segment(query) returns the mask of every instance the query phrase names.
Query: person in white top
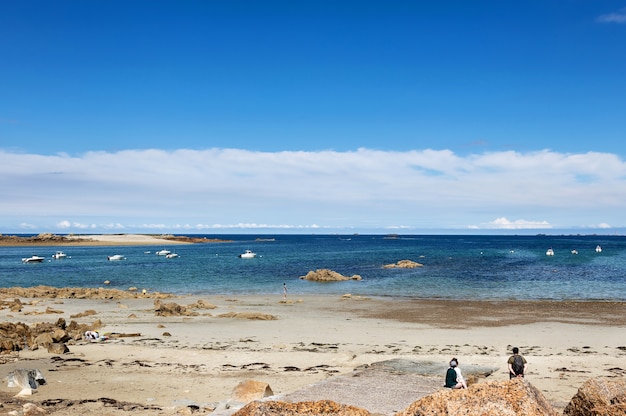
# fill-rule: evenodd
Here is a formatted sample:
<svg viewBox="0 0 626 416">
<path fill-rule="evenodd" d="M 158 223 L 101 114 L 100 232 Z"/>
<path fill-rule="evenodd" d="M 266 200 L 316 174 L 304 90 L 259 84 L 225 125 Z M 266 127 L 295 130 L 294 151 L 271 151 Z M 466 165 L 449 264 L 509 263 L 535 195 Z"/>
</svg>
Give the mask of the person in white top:
<svg viewBox="0 0 626 416">
<path fill-rule="evenodd" d="M 446 377 L 446 382 L 445 387 L 456 389 L 467 389 L 467 385 L 463 377 L 460 369 L 458 366 L 458 361 L 455 357 L 449 363 L 450 367 L 447 372 Z"/>
</svg>

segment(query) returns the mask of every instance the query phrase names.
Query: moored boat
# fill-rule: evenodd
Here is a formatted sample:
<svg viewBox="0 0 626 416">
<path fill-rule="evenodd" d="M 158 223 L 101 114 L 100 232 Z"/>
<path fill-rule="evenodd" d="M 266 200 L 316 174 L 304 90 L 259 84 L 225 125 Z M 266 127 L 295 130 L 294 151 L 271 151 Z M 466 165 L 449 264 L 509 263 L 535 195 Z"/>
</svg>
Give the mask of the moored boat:
<svg viewBox="0 0 626 416">
<path fill-rule="evenodd" d="M 179 257 L 179 255 L 175 253 L 170 253 L 164 256 L 167 258 L 175 258 Z"/>
<path fill-rule="evenodd" d="M 241 258 L 252 258 L 256 257 L 256 253 L 255 253 L 250 250 L 244 250 L 246 251 L 238 256 Z"/>
<path fill-rule="evenodd" d="M 549 256 L 554 256 L 554 252 L 552 248 L 550 248 L 546 251 L 546 255 Z"/>
<path fill-rule="evenodd" d="M 67 258 L 67 255 L 62 251 L 56 251 L 55 254 L 52 255 L 52 258 L 56 259 L 60 259 Z"/>
<path fill-rule="evenodd" d="M 599 245 L 597 245 L 595 249 L 596 252 L 598 253 L 602 252 L 602 247 Z"/>
<path fill-rule="evenodd" d="M 25 263 L 40 263 L 44 261 L 44 258 L 39 256 L 34 255 L 28 258 L 22 258 L 22 262 Z"/>
<path fill-rule="evenodd" d="M 110 261 L 116 261 L 123 260 L 126 258 L 122 255 L 116 254 L 117 255 L 107 256 L 107 259 Z"/>
<path fill-rule="evenodd" d="M 171 254 L 171 251 L 164 249 L 159 251 L 158 252 L 157 250 L 156 255 L 163 256 L 168 256 L 166 255 Z"/>
</svg>

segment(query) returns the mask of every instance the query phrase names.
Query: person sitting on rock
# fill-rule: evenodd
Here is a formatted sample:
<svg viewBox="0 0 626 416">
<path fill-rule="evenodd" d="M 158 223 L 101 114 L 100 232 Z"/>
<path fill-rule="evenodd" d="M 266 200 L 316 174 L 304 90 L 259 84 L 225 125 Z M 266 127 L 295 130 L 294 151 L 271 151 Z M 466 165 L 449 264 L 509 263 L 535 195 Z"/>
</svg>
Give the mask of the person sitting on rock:
<svg viewBox="0 0 626 416">
<path fill-rule="evenodd" d="M 447 369 L 445 383 L 444 387 L 454 389 L 467 389 L 467 385 L 458 366 L 458 361 L 455 357 L 449 363 L 450 367 Z"/>
</svg>

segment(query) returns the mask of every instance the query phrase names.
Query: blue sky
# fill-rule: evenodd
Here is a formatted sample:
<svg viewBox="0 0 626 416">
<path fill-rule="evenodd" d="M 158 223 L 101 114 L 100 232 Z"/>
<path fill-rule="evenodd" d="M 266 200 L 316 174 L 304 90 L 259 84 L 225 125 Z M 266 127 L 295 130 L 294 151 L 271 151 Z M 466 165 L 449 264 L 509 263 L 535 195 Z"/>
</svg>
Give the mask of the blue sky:
<svg viewBox="0 0 626 416">
<path fill-rule="evenodd" d="M 177 233 L 284 232 L 554 232 L 558 230 L 613 233 L 625 230 L 626 184 L 626 1 L 443 1 L 439 2 L 215 1 L 22 1 L 1 4 L 0 10 L 0 232 L 173 232 Z"/>
</svg>

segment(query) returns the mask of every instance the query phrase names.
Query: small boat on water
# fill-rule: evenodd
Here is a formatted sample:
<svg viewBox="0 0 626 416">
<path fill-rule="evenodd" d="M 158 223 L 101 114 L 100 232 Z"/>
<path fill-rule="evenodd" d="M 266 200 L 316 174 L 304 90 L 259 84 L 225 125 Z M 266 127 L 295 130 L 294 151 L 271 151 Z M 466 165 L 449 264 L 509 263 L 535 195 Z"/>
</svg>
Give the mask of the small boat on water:
<svg viewBox="0 0 626 416">
<path fill-rule="evenodd" d="M 574 255 L 578 254 L 578 251 L 576 249 L 572 249 L 574 250 L 571 250 L 571 254 L 575 254 Z"/>
<path fill-rule="evenodd" d="M 107 259 L 110 261 L 116 261 L 123 260 L 126 258 L 122 255 L 116 254 L 117 255 L 107 256 Z"/>
<path fill-rule="evenodd" d="M 241 258 L 252 258 L 256 257 L 256 253 L 255 253 L 250 250 L 244 250 L 246 251 L 238 256 Z"/>
<path fill-rule="evenodd" d="M 549 256 L 554 256 L 554 252 L 552 248 L 550 248 L 546 251 L 546 255 Z"/>
<path fill-rule="evenodd" d="M 179 257 L 179 255 L 175 253 L 170 253 L 164 256 L 169 259 L 170 258 L 175 258 Z"/>
<path fill-rule="evenodd" d="M 25 263 L 40 263 L 44 261 L 44 258 L 39 256 L 34 255 L 28 258 L 22 258 L 22 262 Z"/>
<path fill-rule="evenodd" d="M 172 253 L 171 252 L 171 251 L 164 249 L 159 251 L 158 252 L 157 250 L 156 255 L 162 256 L 166 256 Z"/>
<path fill-rule="evenodd" d="M 598 253 L 602 252 L 602 249 L 600 245 L 597 245 L 595 249 L 596 252 Z"/>
<path fill-rule="evenodd" d="M 62 259 L 67 258 L 67 255 L 62 251 L 56 251 L 55 254 L 52 255 L 52 258 L 57 259 Z"/>
</svg>

